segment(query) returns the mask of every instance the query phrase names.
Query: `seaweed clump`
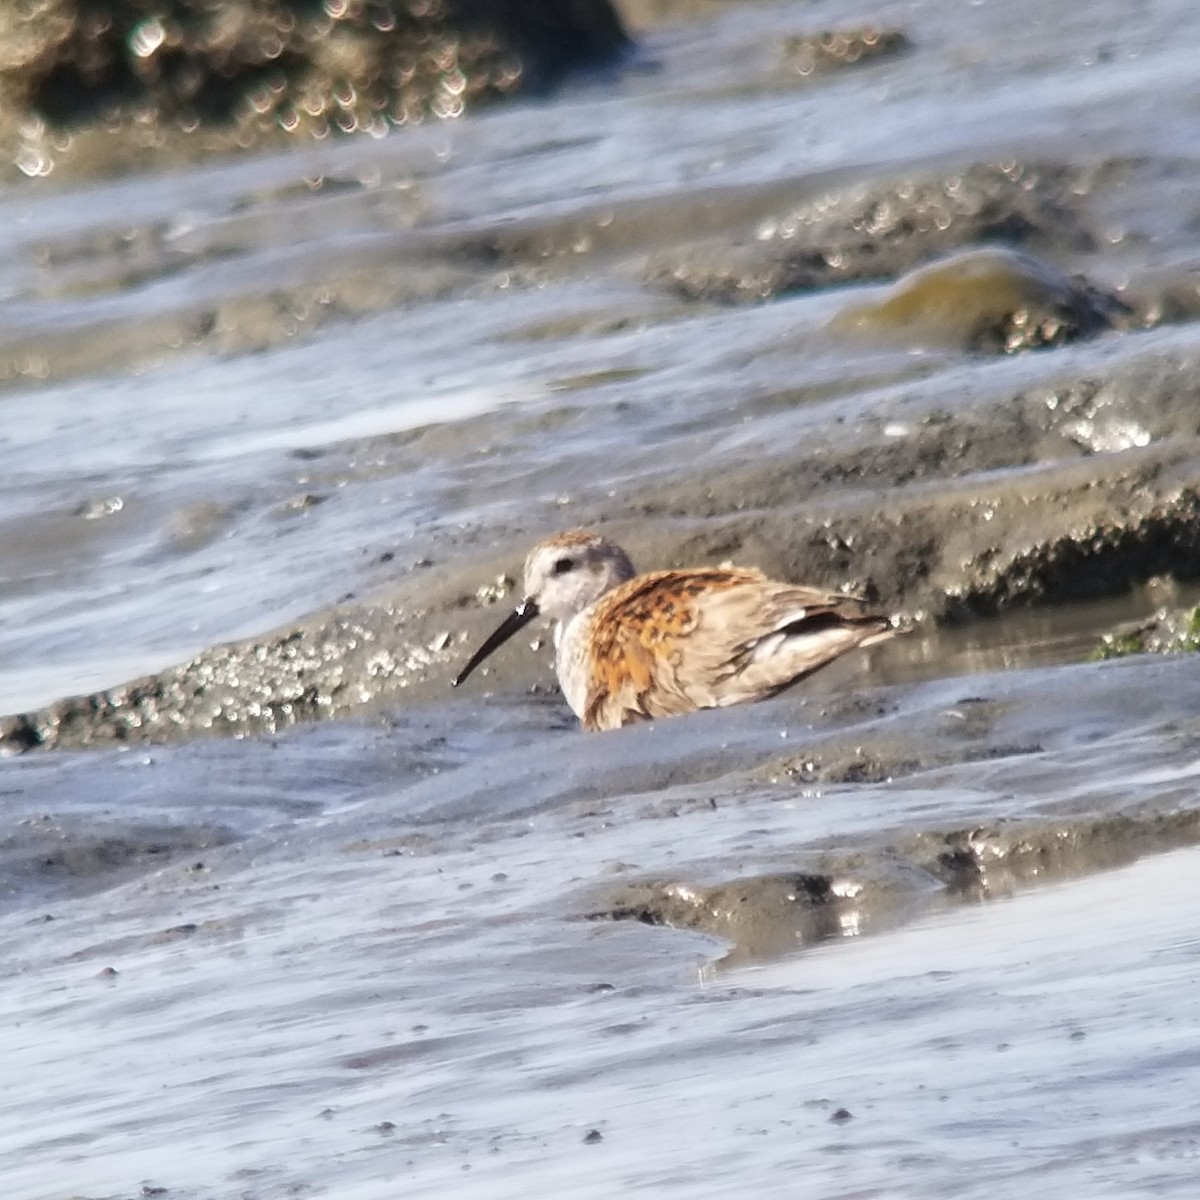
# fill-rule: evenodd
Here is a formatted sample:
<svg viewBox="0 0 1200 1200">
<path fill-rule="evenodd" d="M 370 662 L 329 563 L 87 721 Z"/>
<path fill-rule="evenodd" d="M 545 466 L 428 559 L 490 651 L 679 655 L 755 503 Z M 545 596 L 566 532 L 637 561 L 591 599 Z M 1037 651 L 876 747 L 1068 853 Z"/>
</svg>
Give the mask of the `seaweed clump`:
<svg viewBox="0 0 1200 1200">
<path fill-rule="evenodd" d="M 1089 661 L 1100 661 L 1148 653 L 1173 654 L 1200 651 L 1200 605 L 1180 611 L 1160 610 L 1147 620 L 1125 624 L 1104 634 L 1100 642 L 1089 656 Z"/>
</svg>

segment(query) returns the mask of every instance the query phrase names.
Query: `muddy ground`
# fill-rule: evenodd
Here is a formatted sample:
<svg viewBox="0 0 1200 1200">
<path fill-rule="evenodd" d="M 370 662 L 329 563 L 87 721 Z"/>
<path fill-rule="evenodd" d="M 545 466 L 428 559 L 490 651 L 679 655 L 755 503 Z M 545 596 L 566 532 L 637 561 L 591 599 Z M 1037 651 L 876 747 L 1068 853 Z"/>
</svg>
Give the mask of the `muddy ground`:
<svg viewBox="0 0 1200 1200">
<path fill-rule="evenodd" d="M 625 493 L 621 517 L 592 499 L 571 507 L 569 524 L 603 528 L 624 543 L 645 568 L 732 561 L 849 590 L 929 628 L 1039 605 L 1061 605 L 1120 595 L 1161 576 L 1191 583 L 1200 573 L 1200 443 L 1197 438 L 1200 355 L 1185 332 L 1166 331 L 1122 343 L 1080 372 L 1043 351 L 1017 387 L 987 395 L 949 397 L 931 386 L 875 411 L 866 407 L 852 431 L 835 430 L 792 450 L 777 446 L 770 458 L 734 456 L 702 476 L 666 469 Z M 64 748 L 120 741 L 164 741 L 206 733 L 266 732 L 303 720 L 434 700 L 513 595 L 521 560 L 533 533 L 549 532 L 545 519 L 456 565 L 453 545 L 439 545 L 439 562 L 408 569 L 409 579 L 368 602 L 353 601 L 274 634 L 214 648 L 176 669 L 5 720 L 3 737 L 11 748 Z M 496 682 L 507 688 L 547 682 L 545 659 L 510 652 L 491 666 Z M 426 435 L 444 444 L 444 432 L 418 433 L 382 450 L 391 472 L 424 455 Z M 321 473 L 337 478 L 363 450 L 354 446 L 329 450 L 320 456 Z M 466 435 L 468 443 L 514 433 L 485 417 Z"/>
<path fill-rule="evenodd" d="M 409 77 L 377 75 L 383 6 L 168 5 L 161 12 L 243 12 L 257 49 L 266 23 L 297 12 L 282 89 L 254 92 L 255 59 L 221 80 L 193 130 L 179 54 L 225 51 L 137 0 L 94 46 L 72 25 L 41 25 L 43 82 L 140 63 L 100 127 L 48 90 L 4 94 L 15 186 L 0 197 L 0 742 L 0 930 L 11 1085 L 0 1098 L 0 1176 L 21 1196 L 254 1195 L 718 1196 L 863 1193 L 918 1199 L 1062 1194 L 1193 1196 L 1196 1004 L 1197 684 L 1194 655 L 1123 652 L 1195 645 L 1200 525 L 1200 223 L 1192 8 L 1186 3 L 847 8 L 835 0 L 640 0 L 600 32 L 592 69 L 510 79 L 504 46 L 458 44 Z M 729 561 L 865 596 L 908 630 L 766 702 L 585 736 L 557 691 L 544 629 L 507 646 L 459 690 L 447 683 L 512 602 L 526 548 L 550 531 L 599 527 L 647 569 Z M 352 93 L 327 56 L 354 46 Z M 310 83 L 312 108 L 289 135 L 290 105 Z M 72 0 L 49 0 L 26 14 L 69 18 Z M 403 5 L 393 15 L 444 20 L 438 6 Z"/>
</svg>

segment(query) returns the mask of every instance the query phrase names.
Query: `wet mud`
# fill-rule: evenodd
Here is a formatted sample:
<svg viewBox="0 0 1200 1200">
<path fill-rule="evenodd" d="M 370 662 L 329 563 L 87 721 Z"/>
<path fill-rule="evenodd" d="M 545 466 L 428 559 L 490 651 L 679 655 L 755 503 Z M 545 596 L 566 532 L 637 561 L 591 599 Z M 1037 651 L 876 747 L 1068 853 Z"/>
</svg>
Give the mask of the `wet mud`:
<svg viewBox="0 0 1200 1200">
<path fill-rule="evenodd" d="M 52 906 L 71 896 L 115 888 L 150 872 L 169 886 L 218 890 L 280 846 L 308 855 L 333 814 L 346 870 L 371 857 L 437 865 L 460 852 L 497 866 L 518 830 L 535 830 L 532 889 L 522 901 L 561 920 L 631 921 L 706 934 L 726 945 L 728 966 L 859 934 L 882 932 L 961 903 L 977 903 L 1127 865 L 1141 857 L 1200 843 L 1200 813 L 1191 779 L 1200 727 L 1191 714 L 1200 692 L 1188 660 L 1145 656 L 1127 660 L 885 686 L 831 684 L 821 695 L 789 692 L 768 703 L 582 738 L 549 696 L 504 704 L 468 730 L 421 710 L 407 718 L 298 727 L 275 739 L 199 741 L 131 756 L 112 748 L 57 756 L 68 774 L 88 778 L 86 800 L 66 800 L 55 756 L 29 756 L 9 765 L 2 842 L 10 904 Z M 175 925 L 156 926 L 149 937 L 228 936 L 228 921 L 183 908 Z M 569 882 L 537 863 L 541 838 L 555 855 L 576 842 L 589 857 L 587 869 L 568 866 Z M 212 823 L 200 827 L 182 817 L 189 808 L 206 813 Z M 463 819 L 481 804 L 490 815 L 484 826 Z M 114 818 L 148 803 L 152 819 Z M 164 809 L 161 781 L 168 779 L 177 807 Z M 508 748 L 481 756 L 479 747 L 500 739 Z"/>
<path fill-rule="evenodd" d="M 870 182 L 837 173 L 522 215 L 438 221 L 429 196 L 438 172 L 425 148 L 345 171 L 233 193 L 203 215 L 23 240 L 35 267 L 28 284 L 42 303 L 70 305 L 69 321 L 15 322 L 0 353 L 0 373 L 15 385 L 106 369 L 285 346 L 384 309 L 408 313 L 442 302 L 473 304 L 503 342 L 610 341 L 656 327 L 673 337 L 714 313 L 708 302 L 753 299 L 767 311 L 802 293 L 824 297 L 832 311 L 732 357 L 719 384 L 691 384 L 694 427 L 717 439 L 740 421 L 760 430 L 730 453 L 706 454 L 703 472 L 674 464 L 670 430 L 654 468 L 620 484 L 621 505 L 599 499 L 613 484 L 597 475 L 566 512 L 543 495 L 525 504 L 526 528 L 493 527 L 486 557 L 449 530 L 420 556 L 438 565 L 382 586 L 389 571 L 373 571 L 368 596 L 260 636 L 212 647 L 173 668 L 0 720 L 0 746 L 13 751 L 257 732 L 436 696 L 492 616 L 476 600 L 491 580 L 512 578 L 530 540 L 564 525 L 599 525 L 629 545 L 644 568 L 736 560 L 784 576 L 842 588 L 930 626 L 1122 594 L 1160 575 L 1188 583 L 1197 558 L 1197 351 L 1188 305 L 1200 293 L 1187 255 L 1170 254 L 1119 289 L 1101 252 L 1132 187 L 1150 196 L 1165 186 L 1159 167 L 1115 156 L 1081 162 L 1036 158 L 919 166 Z M 305 451 L 314 463 L 301 486 L 271 502 L 282 517 L 305 515 L 342 487 L 401 477 L 432 456 L 465 479 L 458 499 L 484 501 L 494 490 L 475 445 L 497 443 L 496 481 L 519 469 L 520 443 L 578 421 L 592 394 L 628 381 L 646 415 L 628 409 L 627 444 L 654 445 L 655 372 L 639 364 L 555 379 L 559 405 Z M 579 279 L 610 281 L 634 311 L 530 322 L 493 316 L 542 288 L 566 288 Z M 848 412 L 840 406 L 855 380 L 782 387 L 780 377 L 802 377 L 813 354 L 875 357 Z M 1006 375 L 955 375 L 956 364 L 1023 349 L 1026 368 Z M 172 290 L 147 314 L 144 295 L 199 272 L 203 287 Z M 564 477 L 587 478 L 595 457 L 563 449 Z M 773 371 L 767 383 L 742 379 L 756 356 Z M 188 517 L 199 506 L 167 535 L 183 550 L 189 546 Z M 529 663 L 512 679 L 527 686 L 545 678 Z M 772 431 L 788 414 L 805 423 L 781 438 Z M 325 231 L 343 224 L 357 232 L 351 245 Z M 892 279 L 886 291 L 847 286 Z M 508 599 L 507 581 L 485 600 Z"/>
<path fill-rule="evenodd" d="M 1193 1195 L 1189 1078 L 1179 1056 L 1200 1031 L 1191 886 L 1200 852 L 1198 674 L 1194 651 L 1200 553 L 1200 255 L 1192 9 L 1183 1 L 1055 7 L 1033 0 L 879 14 L 880 34 L 818 4 L 629 0 L 617 28 L 603 5 L 507 6 L 481 41 L 475 5 L 45 4 L 0 15 L 5 150 L 22 179 L 0 197 L 0 449 L 0 870 L 11 1086 L 0 1099 L 0 1176 L 28 1200 L 79 1194 L 453 1194 L 468 1177 L 480 1194 L 682 1196 L 786 1191 L 800 1171 L 817 1192 L 960 1198 L 1027 1191 L 1032 1172 L 1055 1193 Z M 572 526 L 604 530 L 644 569 L 731 562 L 860 596 L 905 620 L 905 635 L 844 659 L 772 700 L 585 736 L 555 688 L 545 629 L 508 644 L 459 690 L 448 682 L 511 603 L 529 544 Z M 415 69 L 384 54 L 398 36 L 432 38 Z M 544 89 L 577 51 L 600 65 Z M 275 81 L 259 79 L 284 13 Z M 202 30 L 203 12 L 246 17 Z"/>
<path fill-rule="evenodd" d="M 1015 821 L 994 826 L 911 835 L 900 846 L 884 845 L 851 850 L 810 848 L 802 855 L 803 867 L 792 873 L 742 876 L 713 883 L 684 880 L 647 880 L 621 885 L 603 908 L 585 914 L 591 920 L 629 920 L 704 933 L 732 944 L 727 963 L 774 957 L 828 940 L 884 931 L 956 902 L 977 902 L 1007 896 L 1030 886 L 1060 882 L 1127 865 L 1144 856 L 1200 844 L 1200 811 L 1109 814 L 1085 818 Z"/>
<path fill-rule="evenodd" d="M 1196 747 L 1197 722 L 1174 718 L 1179 708 L 1152 698 L 1167 679 L 1182 684 L 1189 664 L 1176 660 L 1164 676 L 1152 661 L 1125 663 L 1127 675 L 1094 678 L 1086 713 L 1070 702 L 1089 670 L 1081 665 L 1043 674 L 1040 679 L 980 679 L 985 694 L 952 698 L 948 685 L 867 693 L 853 713 L 840 701 L 803 710 L 817 721 L 803 734 L 804 751 L 768 759 L 747 771 L 689 789 L 687 803 L 645 808 L 642 818 L 718 822 L 725 828 L 720 855 L 677 864 L 668 878 L 630 869 L 618 883 L 594 885 L 580 905 L 588 920 L 631 921 L 705 933 L 730 944 L 729 965 L 831 940 L 883 931 L 956 905 L 990 902 L 1029 889 L 1120 868 L 1142 857 L 1200 844 L 1200 812 L 1189 784 L 1166 767 L 1155 781 L 1155 761 L 1182 763 Z M 857 795 L 873 787 L 887 790 L 895 808 L 878 826 L 792 843 L 786 811 L 843 799 L 851 825 Z M 946 824 L 932 810 L 906 811 L 905 798 L 935 793 L 947 797 L 976 797 L 981 807 L 956 811 Z M 1123 727 L 1122 706 L 1139 698 L 1139 731 L 1152 732 L 1158 748 L 1145 756 Z M 1108 764 L 1114 776 L 1107 785 L 1081 774 L 1080 761 L 1089 756 Z M 1149 785 L 1131 795 L 1120 779 L 1141 774 Z"/>
<path fill-rule="evenodd" d="M 439 169 L 421 149 L 388 164 L 357 168 L 341 176 L 316 172 L 302 185 L 228 196 L 200 211 L 144 223 L 125 223 L 20 245 L 21 257 L 34 266 L 26 287 L 34 304 L 0 336 L 0 380 L 19 382 L 66 378 L 119 366 L 155 366 L 176 357 L 264 350 L 381 311 L 563 283 L 578 276 L 605 276 L 652 289 L 644 301 L 655 321 L 687 319 L 678 302 L 760 302 L 859 282 L 895 280 L 894 289 L 879 299 L 847 299 L 829 331 L 863 345 L 941 346 L 991 354 L 1057 346 L 1103 332 L 1192 319 L 1200 309 L 1195 263 L 1159 266 L 1128 281 L 1127 296 L 1081 270 L 1098 247 L 1100 212 L 1120 198 L 1137 169 L 1118 162 L 1082 167 L 1038 161 L 979 164 L 896 180 L 800 179 L 751 188 L 610 203 L 570 213 L 437 225 L 429 211 Z M 47 300 L 65 304 L 64 316 L 41 328 L 31 317 Z M 199 272 L 202 288 L 173 288 L 173 278 Z M 141 290 L 164 295 L 149 313 L 141 311 Z M 350 244 L 336 235 L 343 226 L 358 233 Z"/>
<path fill-rule="evenodd" d="M 735 245 L 697 244 L 675 263 L 662 262 L 658 276 L 686 298 L 727 302 L 758 302 L 788 293 L 870 280 L 892 279 L 934 257 L 974 244 L 997 242 L 1031 251 L 1086 251 L 1096 246 L 1097 236 L 1087 197 L 1095 186 L 1122 173 L 1120 163 L 1094 170 L 1060 163 L 1013 160 L 1008 162 L 970 164 L 941 174 L 916 170 L 899 179 L 877 182 L 868 187 L 835 184 L 804 201 L 761 214 L 753 230 L 753 239 Z"/>
<path fill-rule="evenodd" d="M 1097 373 L 1062 375 L 1047 354 L 1036 385 L 953 401 L 922 391 L 823 444 L 776 448 L 771 457 L 744 465 L 734 460 L 699 481 L 686 470 L 664 473 L 625 492 L 623 522 L 598 522 L 629 547 L 644 568 L 731 561 L 860 593 L 875 603 L 932 627 L 1043 605 L 1063 605 L 1119 595 L 1158 576 L 1192 582 L 1200 555 L 1200 472 L 1195 414 L 1200 366 L 1194 352 L 1169 339 L 1158 345 L 1129 343 Z M 490 624 L 499 602 L 511 602 L 525 541 L 511 538 L 488 562 L 450 555 L 438 569 L 408 570 L 409 581 L 377 600 L 352 602 L 274 634 L 220 646 L 160 674 L 3 719 L 0 736 L 6 749 L 67 748 L 118 742 L 161 742 L 200 735 L 270 731 L 303 721 L 412 702 L 432 703 Z M 544 681 L 545 650 L 512 676 L 517 654 L 501 655 L 491 669 L 512 683 Z M 420 455 L 421 436 L 405 445 L 404 454 Z M 591 525 L 586 506 L 576 522 Z"/>
<path fill-rule="evenodd" d="M 62 819 L 46 813 L 25 818 L 18 828 L 0 836 L 0 856 L 5 878 L 3 902 L 10 903 L 16 899 L 27 905 L 32 896 L 84 895 L 117 886 L 145 873 L 185 860 L 194 871 L 202 871 L 204 854 L 233 840 L 230 830 L 114 820 L 106 825 L 89 818 Z"/>
</svg>

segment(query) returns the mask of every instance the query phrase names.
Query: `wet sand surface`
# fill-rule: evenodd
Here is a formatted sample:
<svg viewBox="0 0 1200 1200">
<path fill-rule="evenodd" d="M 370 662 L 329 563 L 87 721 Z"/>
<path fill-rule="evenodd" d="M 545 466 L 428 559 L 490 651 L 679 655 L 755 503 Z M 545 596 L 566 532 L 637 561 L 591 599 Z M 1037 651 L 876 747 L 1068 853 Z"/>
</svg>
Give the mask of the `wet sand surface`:
<svg viewBox="0 0 1200 1200">
<path fill-rule="evenodd" d="M 1200 1132 L 1195 1120 L 1199 682 L 1191 655 L 1089 661 L 1105 633 L 1184 612 L 1200 595 L 1200 223 L 1193 11 L 1166 0 L 1146 7 L 913 6 L 852 14 L 833 4 L 641 5 L 625 13 L 636 44 L 620 62 L 541 96 L 377 137 L 328 139 L 110 178 L 63 170 L 0 192 L 2 473 L 0 490 L 0 922 L 10 1083 L 0 1101 L 0 1179 L 24 1198 L 565 1194 L 927 1196 L 1062 1194 L 1192 1196 Z M 544 633 L 506 648 L 457 693 L 446 684 L 516 596 L 521 556 L 535 539 L 572 525 L 603 528 L 646 569 L 727 561 L 865 595 L 912 629 L 764 704 L 584 736 L 556 691 Z"/>
<path fill-rule="evenodd" d="M 36 755 L 12 764 L 9 801 L 31 838 L 43 830 L 42 806 L 86 765 L 87 793 L 69 817 L 101 828 L 121 811 L 130 844 L 152 817 L 162 849 L 147 872 L 99 894 L 85 871 L 57 878 L 35 845 L 34 881 L 3 922 L 10 1076 L 0 1157 L 14 1195 L 127 1196 L 148 1185 L 186 1196 L 322 1194 L 514 1195 L 543 1189 L 596 1197 L 626 1188 L 673 1195 L 738 1194 L 750 1179 L 781 1195 L 799 1173 L 818 1195 L 1015 1195 L 1021 1187 L 1100 1188 L 1101 1194 L 1190 1195 L 1197 1133 L 1192 1108 L 1196 1027 L 1193 849 L 1196 833 L 1197 726 L 1170 715 L 1198 699 L 1192 664 L 1180 658 L 974 676 L 975 697 L 961 698 L 961 679 L 870 695 L 882 711 L 824 717 L 791 700 L 584 739 L 529 737 L 546 720 L 540 703 L 443 736 L 445 718 L 409 718 L 394 730 L 309 728 L 273 742 L 199 742 L 148 753 L 68 754 L 55 781 Z M 957 747 L 940 766 L 857 784 L 807 784 L 787 746 L 815 756 L 846 732 L 869 757 L 892 745 Z M 229 822 L 222 837 L 193 828 L 195 809 Z M 1145 702 L 1132 731 L 1122 707 L 1134 693 Z M 480 741 L 508 744 L 481 763 Z"/>
</svg>

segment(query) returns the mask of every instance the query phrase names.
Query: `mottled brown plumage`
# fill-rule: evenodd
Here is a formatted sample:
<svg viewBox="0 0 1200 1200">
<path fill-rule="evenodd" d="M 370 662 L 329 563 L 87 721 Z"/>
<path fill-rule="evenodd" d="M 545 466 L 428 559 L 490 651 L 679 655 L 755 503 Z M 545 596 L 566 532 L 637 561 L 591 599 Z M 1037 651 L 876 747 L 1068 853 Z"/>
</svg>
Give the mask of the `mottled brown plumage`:
<svg viewBox="0 0 1200 1200">
<path fill-rule="evenodd" d="M 771 580 L 755 569 L 717 568 L 665 571 L 635 576 L 629 559 L 619 547 L 595 535 L 575 531 L 550 538 L 533 548 L 525 565 L 525 601 L 487 640 L 455 681 L 456 686 L 494 649 L 539 613 L 555 621 L 556 670 L 566 698 L 586 729 L 607 730 L 635 721 L 756 700 L 774 694 L 854 648 L 883 640 L 895 631 L 889 619 L 868 613 L 853 597 Z"/>
</svg>

